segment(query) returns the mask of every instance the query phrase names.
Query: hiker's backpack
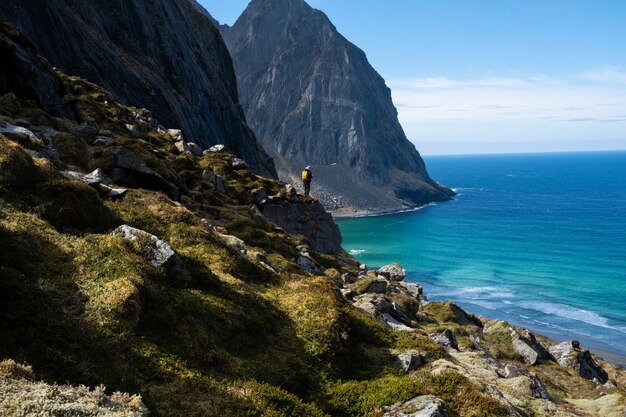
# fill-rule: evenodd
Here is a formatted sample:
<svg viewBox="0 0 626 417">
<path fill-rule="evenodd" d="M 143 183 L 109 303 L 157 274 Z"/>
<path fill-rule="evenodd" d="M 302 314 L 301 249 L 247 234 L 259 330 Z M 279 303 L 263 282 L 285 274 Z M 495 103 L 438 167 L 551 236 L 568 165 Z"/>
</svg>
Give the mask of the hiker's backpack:
<svg viewBox="0 0 626 417">
<path fill-rule="evenodd" d="M 302 171 L 302 180 L 306 182 L 310 181 L 311 179 L 311 171 L 309 170 L 306 170 Z"/>
</svg>

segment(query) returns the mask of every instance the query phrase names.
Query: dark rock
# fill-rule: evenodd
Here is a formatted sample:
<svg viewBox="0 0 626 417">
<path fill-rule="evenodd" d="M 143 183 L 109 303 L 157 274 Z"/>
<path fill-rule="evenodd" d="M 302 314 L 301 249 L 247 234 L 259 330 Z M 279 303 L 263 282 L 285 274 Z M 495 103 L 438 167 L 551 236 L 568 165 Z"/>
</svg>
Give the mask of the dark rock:
<svg viewBox="0 0 626 417">
<path fill-rule="evenodd" d="M 291 202 L 280 199 L 271 199 L 263 208 L 263 213 L 266 218 L 289 233 L 299 235 L 305 236 L 309 241 L 313 250 L 317 252 L 331 254 L 338 254 L 341 250 L 341 235 L 338 227 L 334 222 L 331 216 L 318 201 L 313 200 L 305 201 Z"/>
<path fill-rule="evenodd" d="M 130 124 L 126 124 L 125 126 L 128 131 L 130 132 L 133 137 L 138 137 L 141 135 L 141 131 L 140 130 L 136 125 Z"/>
<path fill-rule="evenodd" d="M 307 254 L 301 254 L 297 260 L 297 265 L 301 268 L 312 274 L 317 275 L 321 275 L 323 272 L 319 265 Z"/>
<path fill-rule="evenodd" d="M 531 332 L 526 329 L 517 330 L 513 329 L 510 331 L 512 346 L 516 353 L 517 353 L 523 357 L 525 362 L 530 365 L 535 365 L 541 361 L 549 359 L 549 354 L 545 348 L 537 341 L 535 336 Z"/>
<path fill-rule="evenodd" d="M 605 384 L 608 380 L 608 375 L 605 370 L 594 361 L 589 351 L 580 349 L 580 345 L 578 341 L 567 341 L 553 346 L 549 348 L 549 352 L 559 364 L 560 366 L 575 369 L 581 377 L 590 380 L 595 380 L 600 384 Z"/>
<path fill-rule="evenodd" d="M 372 280 L 368 286 L 365 290 L 366 293 L 375 293 L 382 294 L 386 292 L 388 287 L 388 283 L 389 282 L 384 279 L 375 279 L 377 280 Z"/>
<path fill-rule="evenodd" d="M 249 169 L 249 168 L 245 161 L 239 158 L 233 158 L 230 160 L 230 164 L 233 169 L 238 170 L 245 169 Z"/>
<path fill-rule="evenodd" d="M 424 395 L 412 399 L 404 403 L 399 403 L 383 409 L 384 413 L 383 417 L 447 417 L 444 401 L 432 395 Z"/>
<path fill-rule="evenodd" d="M 551 398 L 544 383 L 535 375 L 531 375 L 529 379 L 530 379 L 530 387 L 529 387 L 531 395 L 535 398 L 546 399 L 550 400 Z"/>
<path fill-rule="evenodd" d="M 187 145 L 189 149 L 190 152 L 194 155 L 199 157 L 203 155 L 203 151 L 201 147 L 195 143 L 193 142 L 188 142 Z"/>
<path fill-rule="evenodd" d="M 276 177 L 276 171 L 270 158 L 256 141 L 253 131 L 247 126 L 244 114 L 239 104 L 231 58 L 219 32 L 210 19 L 200 12 L 188 1 L 150 0 L 112 0 L 102 3 L 85 0 L 21 0 L 17 2 L 5 2 L 0 9 L 0 15 L 12 22 L 37 45 L 43 56 L 55 66 L 72 75 L 78 75 L 105 88 L 121 101 L 139 107 L 150 108 L 163 125 L 180 127 L 187 137 L 205 148 L 218 143 L 225 143 L 233 153 L 246 160 L 255 172 Z M 42 104 L 61 105 L 63 100 L 62 84 L 51 73 L 33 72 L 31 63 L 22 66 L 25 86 L 18 80 L 10 80 L 11 90 L 1 88 L 2 92 L 13 91 L 19 96 L 23 90 Z"/>
<path fill-rule="evenodd" d="M 78 128 L 78 132 L 88 143 L 92 143 L 96 137 L 97 133 L 98 133 L 98 129 L 90 125 L 86 122 L 84 122 L 80 124 Z"/>
<path fill-rule="evenodd" d="M 389 264 L 384 266 L 377 270 L 377 274 L 381 275 L 387 279 L 394 281 L 403 281 L 406 276 L 406 271 L 401 265 L 397 264 Z"/>
<path fill-rule="evenodd" d="M 115 159 L 115 168 L 111 171 L 111 176 L 114 182 L 132 187 L 139 188 L 139 187 L 167 192 L 170 196 L 175 197 L 177 190 L 176 186 L 170 183 L 155 171 L 148 167 L 146 163 L 134 153 L 125 147 L 117 146 L 110 150 L 113 154 Z"/>
<path fill-rule="evenodd" d="M 181 153 L 189 153 L 192 151 L 191 150 L 188 144 L 183 140 L 182 140 L 175 142 L 175 144 L 174 144 L 177 150 Z"/>
<path fill-rule="evenodd" d="M 422 159 L 412 143 L 408 141 L 398 121 L 390 90 L 369 63 L 364 53 L 341 35 L 323 13 L 310 7 L 304 0 L 253 0 L 232 27 L 222 27 L 222 33 L 233 58 L 240 98 L 248 121 L 266 150 L 277 155 L 275 159 L 282 177 L 299 174 L 304 165 L 313 165 L 313 185 L 340 196 L 354 188 L 360 195 L 372 191 L 377 197 L 373 204 L 383 200 L 399 209 L 403 201 L 415 204 L 447 200 L 455 193 L 429 178 Z"/>
<path fill-rule="evenodd" d="M 451 330 L 447 329 L 439 334 L 435 333 L 429 334 L 429 337 L 441 345 L 446 349 L 454 349 L 458 351 L 459 349 L 456 338 L 454 334 Z"/>
<path fill-rule="evenodd" d="M 401 311 L 397 307 L 393 302 L 383 295 L 378 293 L 365 293 L 353 298 L 355 307 L 383 323 L 390 328 L 395 328 L 401 330 L 411 330 L 410 326 L 411 322 L 409 318 Z"/>
<path fill-rule="evenodd" d="M 343 273 L 341 277 L 342 281 L 345 285 L 348 285 L 353 283 L 357 281 L 357 277 L 347 273 Z"/>
</svg>

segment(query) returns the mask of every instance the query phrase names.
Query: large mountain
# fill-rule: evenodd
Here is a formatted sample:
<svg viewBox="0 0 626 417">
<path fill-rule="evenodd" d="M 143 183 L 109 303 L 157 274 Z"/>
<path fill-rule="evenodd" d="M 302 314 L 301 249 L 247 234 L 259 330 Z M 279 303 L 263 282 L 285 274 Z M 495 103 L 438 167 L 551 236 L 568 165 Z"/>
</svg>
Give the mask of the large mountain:
<svg viewBox="0 0 626 417">
<path fill-rule="evenodd" d="M 364 52 L 344 38 L 322 12 L 312 8 L 302 0 L 253 0 L 232 27 L 222 27 L 222 33 L 232 55 L 238 82 L 239 96 L 250 125 L 265 148 L 275 159 L 281 176 L 294 177 L 304 165 L 314 165 L 315 184 L 322 186 L 317 196 L 324 198 L 325 194 L 335 200 L 337 210 L 344 204 L 361 208 L 393 208 L 407 203 L 416 204 L 449 199 L 453 193 L 430 178 L 421 157 L 413 144 L 408 141 L 399 123 L 390 92 L 383 79 L 370 65 Z"/>
<path fill-rule="evenodd" d="M 223 142 L 230 151 L 243 157 L 257 172 L 268 175 L 276 175 L 273 163 L 256 141 L 254 134 L 248 127 L 237 97 L 236 81 L 229 54 L 215 25 L 189 1 L 155 0 L 0 0 L 0 15 L 13 23 L 39 47 L 42 54 L 55 66 L 71 74 L 79 75 L 103 86 L 124 102 L 140 107 L 150 108 L 165 126 L 181 128 L 188 141 L 193 141 L 204 147 Z"/>
</svg>

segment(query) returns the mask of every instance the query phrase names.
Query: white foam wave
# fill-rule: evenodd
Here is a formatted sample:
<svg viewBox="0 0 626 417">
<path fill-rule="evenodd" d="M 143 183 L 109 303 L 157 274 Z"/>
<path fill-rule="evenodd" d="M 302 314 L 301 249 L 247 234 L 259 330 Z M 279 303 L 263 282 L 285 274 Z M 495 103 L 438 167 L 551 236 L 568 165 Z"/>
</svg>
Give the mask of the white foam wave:
<svg viewBox="0 0 626 417">
<path fill-rule="evenodd" d="M 352 255 L 358 255 L 367 252 L 367 250 L 359 249 L 353 249 L 348 252 Z"/>
<path fill-rule="evenodd" d="M 623 328 L 610 325 L 608 319 L 594 312 L 562 304 L 539 301 L 524 301 L 524 302 L 515 303 L 520 307 L 530 310 L 538 311 L 548 315 L 555 316 L 588 324 L 598 327 L 614 330 L 624 333 L 626 332 Z"/>
</svg>

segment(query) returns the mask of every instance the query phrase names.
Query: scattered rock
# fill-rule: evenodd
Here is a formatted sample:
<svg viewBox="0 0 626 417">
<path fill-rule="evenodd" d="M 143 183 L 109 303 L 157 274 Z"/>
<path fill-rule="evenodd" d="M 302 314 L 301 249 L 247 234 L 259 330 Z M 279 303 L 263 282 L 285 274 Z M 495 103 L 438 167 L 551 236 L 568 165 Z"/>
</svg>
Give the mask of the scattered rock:
<svg viewBox="0 0 626 417">
<path fill-rule="evenodd" d="M 128 131 L 135 137 L 139 137 L 141 133 L 139 129 L 136 125 L 130 124 L 126 124 L 125 126 Z"/>
<path fill-rule="evenodd" d="M 319 265 L 307 254 L 301 254 L 297 261 L 297 265 L 301 268 L 312 274 L 317 275 L 321 275 L 323 272 Z"/>
<path fill-rule="evenodd" d="M 385 293 L 388 287 L 388 283 L 389 282 L 384 279 L 377 279 L 371 281 L 365 290 L 365 293 L 377 293 L 381 294 Z"/>
<path fill-rule="evenodd" d="M 267 203 L 268 193 L 267 195 L 267 190 L 264 188 L 258 188 L 251 190 L 252 199 L 252 203 L 256 205 L 264 205 L 261 203 Z"/>
<path fill-rule="evenodd" d="M 98 132 L 98 129 L 92 126 L 86 122 L 84 122 L 79 125 L 78 129 L 78 133 L 85 139 L 86 139 L 88 143 L 92 143 Z"/>
<path fill-rule="evenodd" d="M 514 378 L 519 376 L 528 375 L 528 371 L 522 367 L 519 366 L 514 364 L 507 364 L 504 369 L 504 378 Z"/>
<path fill-rule="evenodd" d="M 128 191 L 123 188 L 113 188 L 109 186 L 110 182 L 109 178 L 104 173 L 101 169 L 97 169 L 89 174 L 84 174 L 72 171 L 65 171 L 64 173 L 69 177 L 86 183 L 98 191 L 103 196 L 114 198 L 123 196 Z"/>
<path fill-rule="evenodd" d="M 352 275 L 348 274 L 349 273 L 345 273 L 341 275 L 342 283 L 343 281 L 344 285 L 348 285 L 353 283 L 357 281 L 357 278 Z"/>
<path fill-rule="evenodd" d="M 3 123 L 3 125 L 0 125 L 0 132 L 10 139 L 14 140 L 18 142 L 23 142 L 21 138 L 25 138 L 29 141 L 34 145 L 43 146 L 45 145 L 42 140 L 37 137 L 32 131 L 23 127 L 17 126 L 12 125 L 7 123 Z"/>
<path fill-rule="evenodd" d="M 549 352 L 559 364 L 561 367 L 572 368 L 576 370 L 580 376 L 588 380 L 595 380 L 600 384 L 605 384 L 608 380 L 608 375 L 605 370 L 594 361 L 589 351 L 580 349 L 580 345 L 578 341 L 567 341 L 550 347 Z"/>
<path fill-rule="evenodd" d="M 218 144 L 211 147 L 203 152 L 204 155 L 211 153 L 225 152 L 225 146 L 222 144 Z"/>
<path fill-rule="evenodd" d="M 513 329 L 511 332 L 511 340 L 512 346 L 515 352 L 522 356 L 525 362 L 530 365 L 534 365 L 538 363 L 540 356 L 538 352 L 534 349 L 528 341 L 523 338 Z"/>
<path fill-rule="evenodd" d="M 155 267 L 163 267 L 167 269 L 169 278 L 177 282 L 184 283 L 190 283 L 193 279 L 191 275 L 185 268 L 182 261 L 179 257 L 169 245 L 155 236 L 142 230 L 126 225 L 122 225 L 113 231 L 112 234 L 123 238 L 139 245 L 142 256 Z"/>
<path fill-rule="evenodd" d="M 360 264 L 359 267 L 359 271 L 358 273 L 360 277 L 363 276 L 367 276 L 368 268 L 365 264 Z"/>
<path fill-rule="evenodd" d="M 233 169 L 238 170 L 249 169 L 248 165 L 244 160 L 239 158 L 234 157 L 230 159 L 230 164 Z"/>
<path fill-rule="evenodd" d="M 411 283 L 401 282 L 400 285 L 406 290 L 408 294 L 418 299 L 420 299 L 424 298 L 423 291 L 423 287 L 417 284 L 413 283 Z"/>
<path fill-rule="evenodd" d="M 442 400 L 432 395 L 423 395 L 425 396 L 420 396 L 403 403 L 399 403 L 392 406 L 383 408 L 384 417 L 447 417 L 445 410 L 445 405 Z"/>
<path fill-rule="evenodd" d="M 201 147 L 195 143 L 193 142 L 188 142 L 187 145 L 189 149 L 189 150 L 193 155 L 198 156 L 198 157 L 203 155 L 203 151 Z"/>
<path fill-rule="evenodd" d="M 386 325 L 390 328 L 395 328 L 399 330 L 413 330 L 410 326 L 410 319 L 398 309 L 396 305 L 386 297 L 380 294 L 366 293 L 361 295 L 354 297 L 354 306 L 360 310 L 373 317 Z"/>
<path fill-rule="evenodd" d="M 441 345 L 447 350 L 452 349 L 459 350 L 456 338 L 454 334 L 451 330 L 447 329 L 439 334 L 435 333 L 429 334 L 429 338 L 435 341 Z"/>
<path fill-rule="evenodd" d="M 178 141 L 174 144 L 177 150 L 181 153 L 191 153 L 191 150 L 189 146 L 185 141 L 181 140 L 182 141 Z"/>
<path fill-rule="evenodd" d="M 101 184 L 108 185 L 110 184 L 110 180 L 100 168 L 99 168 L 84 176 L 83 181 L 91 185 L 94 184 Z"/>
<path fill-rule="evenodd" d="M 378 274 L 392 281 L 403 281 L 406 276 L 406 270 L 400 265 L 396 263 L 390 264 L 384 266 L 377 270 Z"/>
<path fill-rule="evenodd" d="M 415 353 L 404 353 L 397 355 L 396 359 L 403 369 L 404 373 L 408 373 L 417 369 L 422 366 L 425 362 L 424 358 L 422 355 Z"/>
<path fill-rule="evenodd" d="M 176 199 L 178 195 L 178 188 L 174 185 L 165 180 L 162 176 L 147 166 L 146 162 L 141 159 L 134 153 L 128 149 L 122 146 L 115 146 L 109 151 L 113 153 L 115 160 L 115 167 L 111 173 L 112 179 L 115 183 L 137 188 L 144 188 L 167 192 L 172 198 Z"/>
<path fill-rule="evenodd" d="M 167 129 L 167 134 L 172 138 L 174 142 L 179 142 L 184 140 L 183 134 L 181 130 L 177 129 Z"/>
<path fill-rule="evenodd" d="M 529 378 L 530 381 L 529 388 L 531 394 L 533 398 L 548 399 L 552 399 L 548 392 L 546 388 L 544 383 L 535 375 L 531 375 Z"/>
<path fill-rule="evenodd" d="M 236 236 L 218 233 L 217 236 L 219 240 L 227 246 L 234 250 L 243 255 L 247 253 L 247 248 L 244 241 L 237 237 Z"/>
</svg>

